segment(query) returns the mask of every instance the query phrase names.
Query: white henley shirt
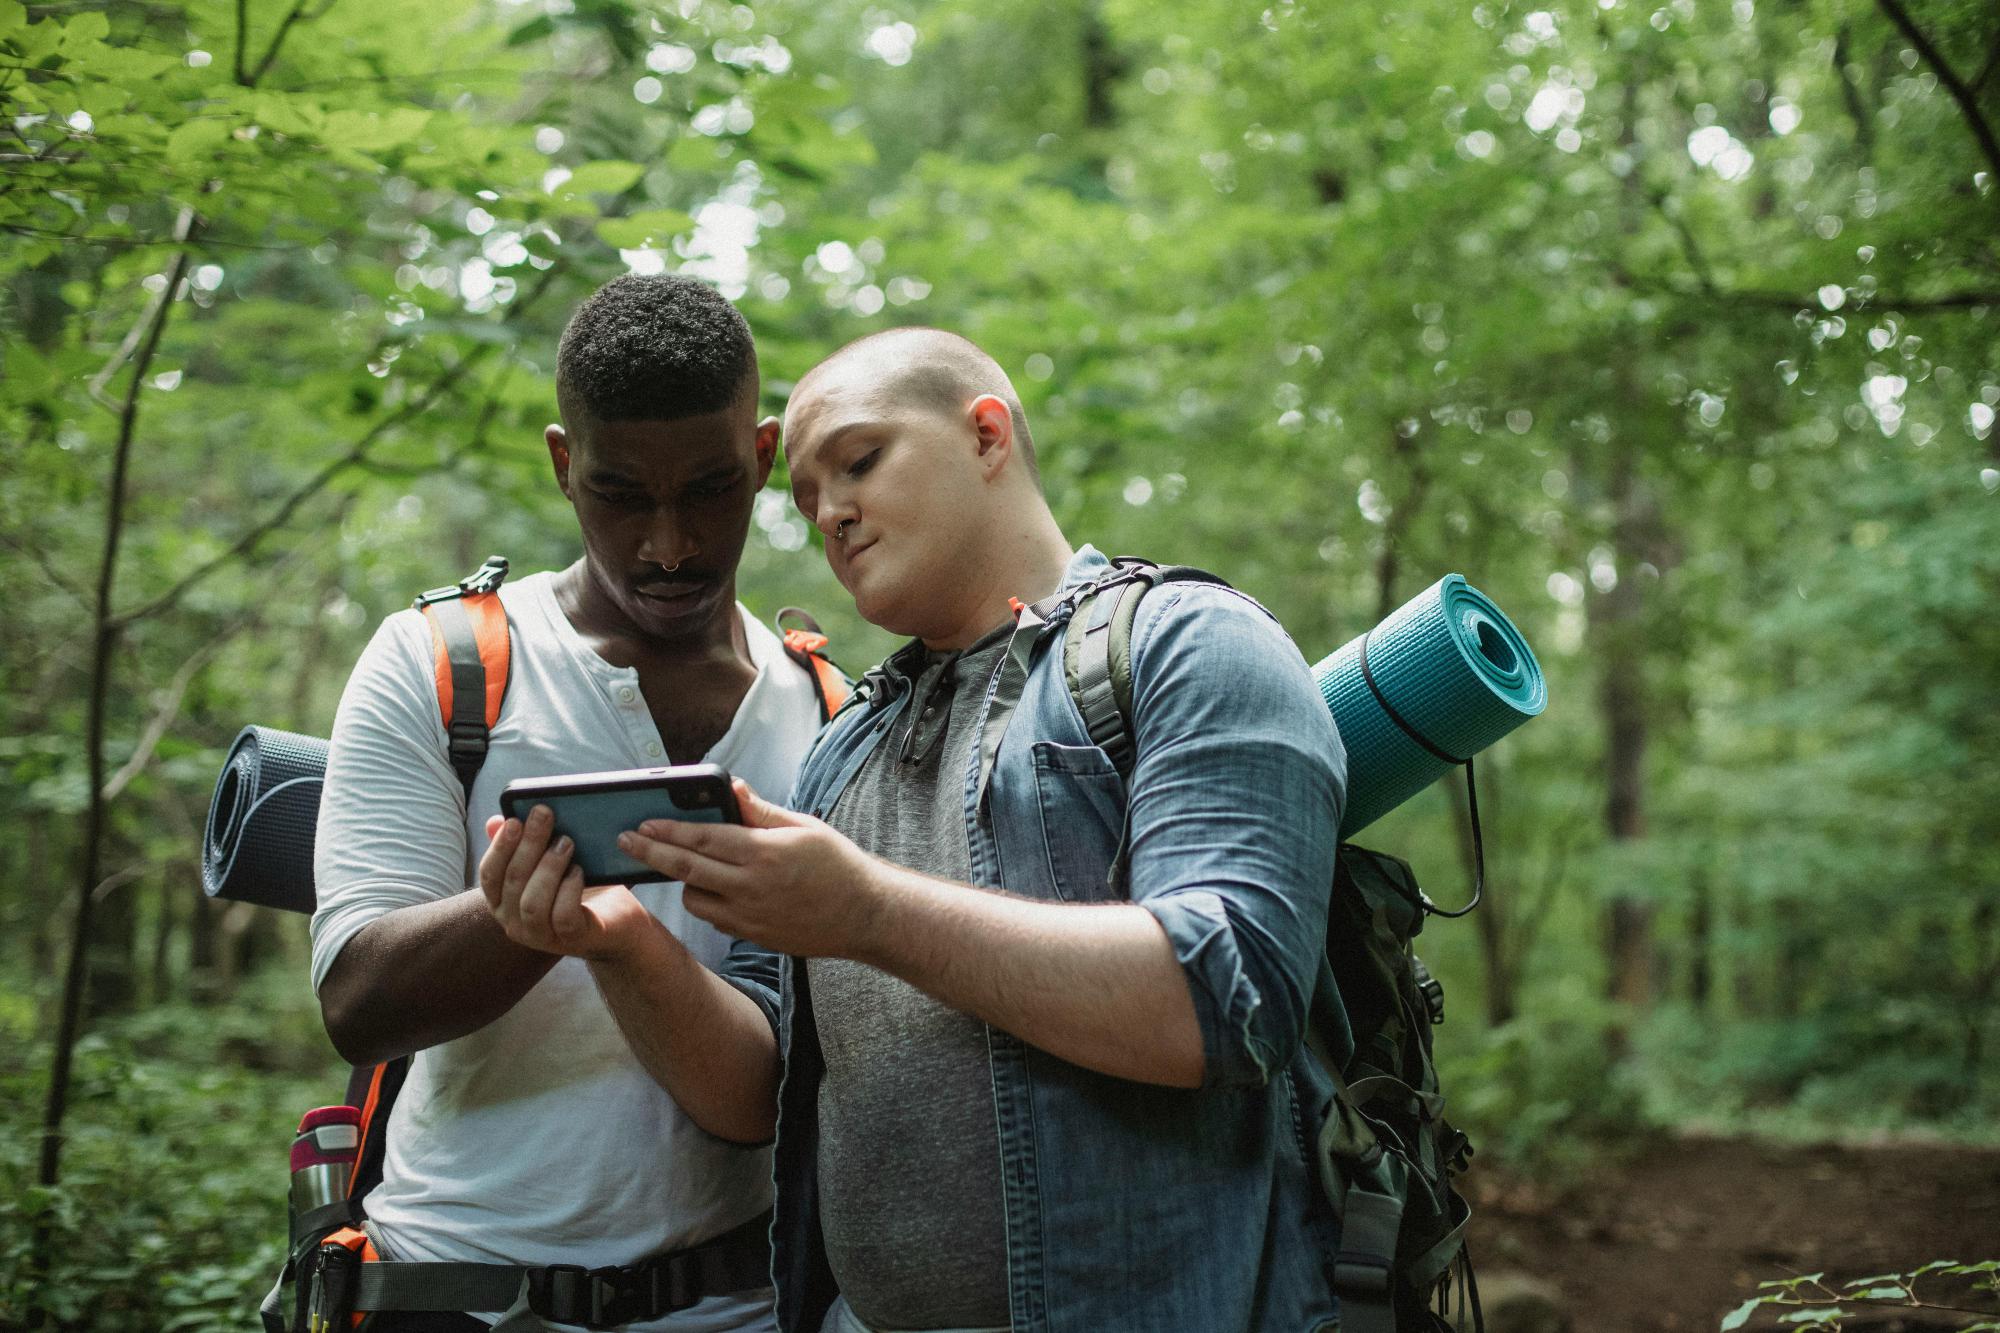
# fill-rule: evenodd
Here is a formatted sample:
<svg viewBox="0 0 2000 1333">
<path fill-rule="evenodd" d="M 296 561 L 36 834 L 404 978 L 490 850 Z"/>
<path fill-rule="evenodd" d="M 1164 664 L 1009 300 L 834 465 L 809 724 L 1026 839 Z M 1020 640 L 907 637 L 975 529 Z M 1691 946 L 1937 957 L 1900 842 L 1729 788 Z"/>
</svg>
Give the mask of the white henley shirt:
<svg viewBox="0 0 2000 1333">
<path fill-rule="evenodd" d="M 618 1266 L 709 1239 L 759 1214 L 771 1201 L 770 1149 L 732 1145 L 699 1129 L 639 1065 L 580 959 L 564 958 L 505 1015 L 475 1033 L 418 1052 L 390 1120 L 382 1183 L 368 1196 L 367 1211 L 386 1258 Z M 820 723 L 814 686 L 772 633 L 739 607 L 757 676 L 723 738 L 704 756 L 667 756 L 632 669 L 613 667 L 589 648 L 555 602 L 552 573 L 509 582 L 500 593 L 512 625 L 512 679 L 468 806 L 446 756 L 428 625 L 415 610 L 385 619 L 351 675 L 337 713 L 318 823 L 315 866 L 318 907 L 312 921 L 312 979 L 317 989 L 343 946 L 368 922 L 398 908 L 453 896 L 472 887 L 500 790 L 516 778 L 706 761 L 722 765 L 769 799 L 783 800 Z M 705 964 L 718 967 L 731 939 L 684 911 L 678 882 L 635 885 L 636 896 Z M 716 1297 L 680 1315 L 633 1327 L 691 1333 L 770 1328 L 768 1300 Z"/>
</svg>

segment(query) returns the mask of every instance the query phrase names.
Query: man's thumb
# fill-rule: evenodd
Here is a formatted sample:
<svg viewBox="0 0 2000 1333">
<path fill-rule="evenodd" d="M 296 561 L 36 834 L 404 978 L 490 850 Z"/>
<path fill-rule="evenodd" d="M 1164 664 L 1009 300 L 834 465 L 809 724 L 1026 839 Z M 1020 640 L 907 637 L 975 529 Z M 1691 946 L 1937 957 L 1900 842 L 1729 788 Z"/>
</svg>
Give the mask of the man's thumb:
<svg viewBox="0 0 2000 1333">
<path fill-rule="evenodd" d="M 802 817 L 791 811 L 764 800 L 755 793 L 746 781 L 736 778 L 732 784 L 744 825 L 755 828 L 772 828 L 794 826 L 805 822 Z"/>
</svg>

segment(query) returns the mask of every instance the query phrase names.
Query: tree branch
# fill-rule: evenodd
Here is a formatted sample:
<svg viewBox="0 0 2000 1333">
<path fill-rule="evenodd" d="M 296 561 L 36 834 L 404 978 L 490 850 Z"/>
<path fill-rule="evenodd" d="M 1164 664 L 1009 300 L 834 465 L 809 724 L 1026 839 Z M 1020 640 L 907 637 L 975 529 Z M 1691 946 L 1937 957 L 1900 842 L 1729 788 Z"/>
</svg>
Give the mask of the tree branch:
<svg viewBox="0 0 2000 1333">
<path fill-rule="evenodd" d="M 1850 28 L 1844 22 L 1836 33 L 1832 59 L 1835 73 L 1841 88 L 1844 104 L 1855 126 L 1857 143 L 1864 159 L 1871 157 L 1873 149 L 1873 126 L 1859 88 L 1848 73 Z"/>
<path fill-rule="evenodd" d="M 235 0 L 235 41 L 233 67 L 235 82 L 242 86 L 251 86 L 246 70 L 246 57 L 248 18 L 248 0 Z"/>
<path fill-rule="evenodd" d="M 1877 0 L 1880 7 L 1916 48 L 1919 54 L 1932 68 L 1958 105 L 1987 159 L 1993 185 L 2000 190 L 2000 140 L 1980 109 L 1973 89 L 1967 86 L 1928 38 L 1917 27 L 1899 0 Z"/>
<path fill-rule="evenodd" d="M 249 631 L 262 628 L 264 616 L 254 612 L 229 619 L 223 630 L 184 661 L 166 687 L 157 694 L 158 705 L 126 763 L 105 785 L 103 799 L 108 803 L 124 791 L 148 766 L 159 744 L 178 715 L 187 689 L 195 677 L 230 641 Z M 264 583 L 275 590 L 304 558 L 305 547 L 293 551 L 269 570 Z M 353 502 L 351 495 L 337 508 L 332 521 L 335 526 L 343 521 Z M 276 604 L 275 594 L 253 599 L 258 607 Z"/>
<path fill-rule="evenodd" d="M 365 462 L 369 452 L 388 431 L 428 410 L 495 349 L 495 343 L 485 343 L 473 349 L 436 379 L 415 399 L 369 428 L 340 456 L 330 461 L 279 504 L 273 513 L 241 535 L 227 550 L 198 566 L 159 595 L 114 617 L 119 629 L 171 609 L 195 586 L 256 548 L 264 538 L 286 524 L 299 508 L 344 472 Z M 535 285 L 510 305 L 501 324 L 509 323 L 547 290 L 559 269 L 547 269 Z"/>
<path fill-rule="evenodd" d="M 112 356 L 88 383 L 87 390 L 92 398 L 115 413 L 124 411 L 122 405 L 105 392 L 109 383 L 136 350 L 165 304 L 173 301 L 178 280 L 170 282 L 154 295 Z M 177 218 L 173 234 L 173 244 L 185 244 L 192 233 L 195 217 L 193 208 L 184 207 Z"/>
<path fill-rule="evenodd" d="M 24 556 L 33 561 L 50 584 L 76 601 L 81 607 L 88 608 L 90 603 L 83 590 L 76 586 L 52 564 L 46 550 L 40 546 L 8 534 L 0 534 L 0 541 L 17 554 Z"/>
<path fill-rule="evenodd" d="M 308 11 L 303 0 L 298 0 L 286 14 L 263 57 L 251 77 L 251 84 L 259 83 L 275 61 L 292 26 L 303 18 L 310 23 L 321 17 L 331 8 L 333 0 L 326 0 L 315 9 Z"/>
<path fill-rule="evenodd" d="M 1707 300 L 1725 304 L 1790 312 L 1820 308 L 1817 294 L 1754 289 L 1735 289 L 1718 286 L 1696 274 L 1696 286 L 1644 277 L 1612 263 L 1611 274 L 1617 282 L 1636 291 L 1686 300 Z M 1854 308 L 1888 308 L 1903 312 L 1930 313 L 2000 307 L 2000 290 L 1982 291 L 1977 290 L 1930 296 L 1904 296 L 1879 292 L 1854 298 Z"/>
</svg>

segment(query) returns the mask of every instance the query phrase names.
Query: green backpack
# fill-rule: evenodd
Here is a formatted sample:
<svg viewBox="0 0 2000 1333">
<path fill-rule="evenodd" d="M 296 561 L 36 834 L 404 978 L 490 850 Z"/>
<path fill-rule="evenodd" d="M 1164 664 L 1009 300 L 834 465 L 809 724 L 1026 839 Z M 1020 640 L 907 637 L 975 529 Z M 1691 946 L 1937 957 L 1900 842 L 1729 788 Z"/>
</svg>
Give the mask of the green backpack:
<svg viewBox="0 0 2000 1333">
<path fill-rule="evenodd" d="M 1342 1333 L 1451 1333 L 1453 1305 L 1483 1331 L 1476 1284 L 1463 1240 L 1471 1209 L 1453 1183 L 1472 1156 L 1468 1137 L 1447 1123 L 1432 1054 L 1432 1028 L 1443 1019 L 1443 989 L 1411 949 L 1428 915 L 1464 915 L 1438 909 L 1419 888 L 1406 861 L 1345 842 L 1338 848 L 1324 957 L 1304 1040 L 1337 1089 L 1318 1131 L 1316 1162 L 1322 1185 L 1342 1223 L 1340 1251 L 1327 1261 L 1341 1305 Z M 1149 589 L 1170 580 L 1228 584 L 1205 571 L 1118 557 L 1112 572 L 1079 596 L 1064 649 L 1065 678 L 1091 737 L 1127 780 L 1133 765 L 1131 632 L 1139 602 Z M 1351 1029 L 1354 1053 L 1342 1061 L 1334 1055 Z M 1124 837 L 1110 873 L 1123 879 Z"/>
</svg>

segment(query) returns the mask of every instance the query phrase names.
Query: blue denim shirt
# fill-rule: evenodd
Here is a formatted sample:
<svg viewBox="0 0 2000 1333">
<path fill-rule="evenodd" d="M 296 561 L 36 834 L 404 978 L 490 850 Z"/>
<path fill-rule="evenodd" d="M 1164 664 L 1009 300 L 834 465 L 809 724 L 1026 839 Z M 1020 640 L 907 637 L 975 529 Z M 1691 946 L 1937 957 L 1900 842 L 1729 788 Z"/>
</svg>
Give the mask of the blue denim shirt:
<svg viewBox="0 0 2000 1333">
<path fill-rule="evenodd" d="M 1090 1072 L 989 1027 L 988 1043 L 1000 1147 L 1011 1319 L 1019 1333 L 1150 1333 L 1167 1327 L 1213 1333 L 1309 1333 L 1337 1325 L 1329 1272 L 1339 1227 L 1314 1173 L 1309 1144 L 1330 1099 L 1330 1084 L 1300 1045 L 1321 960 L 1345 772 L 1344 750 L 1301 656 L 1277 623 L 1251 599 L 1214 585 L 1174 581 L 1145 596 L 1132 634 L 1135 762 L 1129 796 L 1111 760 L 1091 743 L 1064 678 L 1061 644 L 1072 605 L 1058 605 L 1038 641 L 982 793 L 977 759 L 966 776 L 967 821 L 976 882 L 1028 897 L 1089 903 L 1124 896 L 1109 874 L 1129 812 L 1125 893 L 1160 921 L 1185 971 L 1206 1050 L 1206 1083 L 1198 1090 L 1171 1089 Z M 774 1270 L 784 1333 L 814 1333 L 836 1290 L 820 1241 L 815 1174 L 818 1089 L 823 1067 L 803 965 L 742 942 L 725 969 L 774 1022 L 784 1063 L 775 1158 Z M 806 761 L 792 803 L 822 818 L 910 698 L 899 656 L 885 663 L 878 692 L 834 721 Z M 1065 589 L 1102 577 L 1109 562 L 1086 546 L 1066 570 Z M 989 712 L 1005 666 L 986 685 Z"/>
</svg>

